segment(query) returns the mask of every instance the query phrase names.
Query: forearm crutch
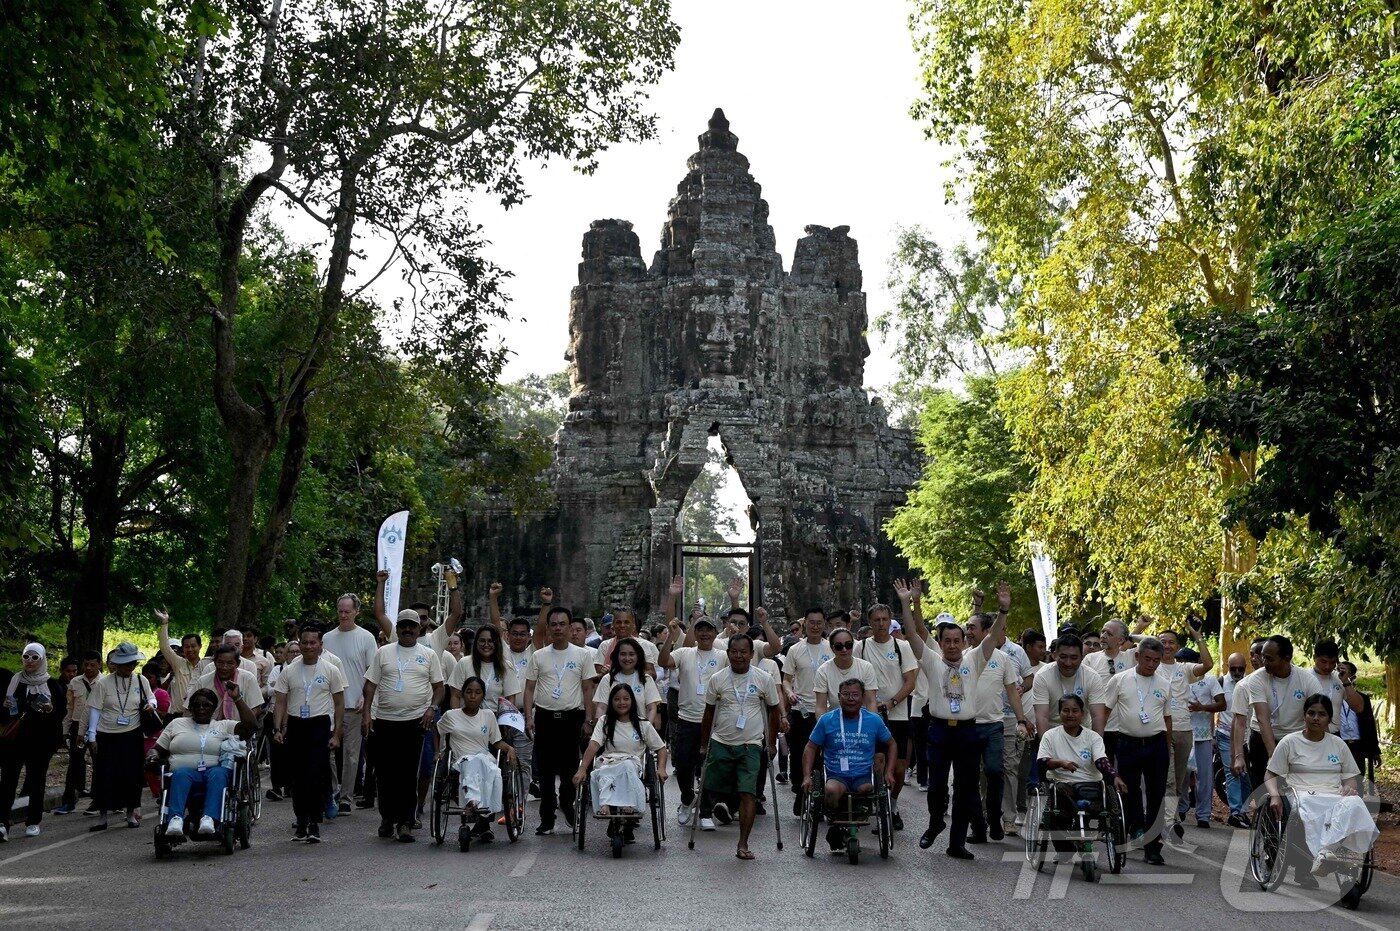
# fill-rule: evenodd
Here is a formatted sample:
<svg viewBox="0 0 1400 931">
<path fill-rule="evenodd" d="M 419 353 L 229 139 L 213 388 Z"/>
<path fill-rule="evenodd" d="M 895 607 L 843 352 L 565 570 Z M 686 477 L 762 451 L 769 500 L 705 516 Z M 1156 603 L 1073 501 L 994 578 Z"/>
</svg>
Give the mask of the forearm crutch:
<svg viewBox="0 0 1400 931">
<path fill-rule="evenodd" d="M 688 849 L 693 850 L 695 846 L 695 839 L 700 817 L 700 809 L 702 796 L 705 789 L 705 779 L 709 756 L 708 751 L 708 745 L 702 746 L 701 766 L 698 785 L 695 792 L 692 812 L 690 837 L 688 843 Z"/>
</svg>

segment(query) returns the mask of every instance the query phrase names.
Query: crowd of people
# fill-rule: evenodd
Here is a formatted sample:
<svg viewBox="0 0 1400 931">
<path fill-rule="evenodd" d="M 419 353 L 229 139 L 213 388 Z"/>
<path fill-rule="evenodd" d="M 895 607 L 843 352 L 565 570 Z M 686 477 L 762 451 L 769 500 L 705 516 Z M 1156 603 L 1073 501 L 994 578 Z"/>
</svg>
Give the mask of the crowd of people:
<svg viewBox="0 0 1400 931">
<path fill-rule="evenodd" d="M 499 583 L 487 592 L 488 620 L 476 629 L 461 626 L 462 600 L 453 574 L 443 623 L 421 602 L 387 617 L 381 571 L 373 607 L 374 629 L 361 625 L 362 604 L 354 593 L 337 600 L 335 625 L 287 621 L 280 642 L 249 629 L 170 635 L 171 618 L 159 611 L 159 651 L 149 659 L 133 644 L 61 660 L 54 677 L 43 644 L 25 646 L 19 671 L 0 679 L 0 842 L 9 838 L 11 809 L 23 771 L 27 837 L 41 831 L 45 776 L 55 752 L 67 744 L 67 777 L 57 815 L 72 814 L 86 794 L 92 831 L 106 830 L 113 813 L 138 828 L 143 789 L 162 794 L 150 774 L 163 765 L 170 777 L 162 831 L 214 834 L 232 746 L 241 744 L 267 763 L 267 801 L 289 801 L 294 840 L 318 844 L 324 823 L 374 808 L 380 837 L 411 843 L 421 827 L 437 753 L 444 752 L 476 839 L 490 841 L 502 807 L 502 763 L 523 768 L 539 801 L 535 835 L 573 822 L 575 794 L 588 779 L 594 801 L 629 841 L 647 801 L 641 774 L 649 752 L 663 781 L 675 772 L 678 824 L 709 833 L 737 820 L 736 856 L 748 860 L 754 820 L 781 800 L 768 797 L 769 774 L 791 790 L 794 816 L 814 785 L 829 806 L 880 781 L 890 791 L 894 830 L 904 830 L 898 801 L 907 787 L 925 793 L 929 822 L 917 844 L 927 850 L 945 834 L 947 856 L 973 860 L 972 847 L 1025 831 L 1028 785 L 1102 781 L 1120 791 L 1126 828 L 1149 864 L 1164 864 L 1164 844 L 1211 825 L 1216 756 L 1225 763 L 1226 825 L 1248 829 L 1261 785 L 1271 807 L 1281 804 L 1280 778 L 1330 802 L 1299 806 L 1313 859 L 1296 867 L 1295 881 L 1310 886 L 1333 850 L 1356 849 L 1375 831 L 1364 806 L 1352 805 L 1361 773 L 1381 758 L 1371 706 L 1332 640 L 1314 644 L 1310 669 L 1294 665 L 1293 644 L 1281 634 L 1259 639 L 1219 669 L 1194 617 L 1180 631 L 1110 620 L 1097 631 L 1064 626 L 1051 643 L 1036 629 L 1008 638 L 1009 588 L 1000 584 L 989 612 L 979 591 L 961 623 L 945 612 L 926 622 L 919 584 L 894 583 L 900 612 L 880 603 L 861 613 L 812 608 L 777 632 L 764 609 L 741 606 L 742 582 L 730 585 L 728 611 L 711 615 L 700 602 L 680 617 L 681 579 L 669 587 L 662 624 L 643 625 L 631 608 L 617 608 L 594 624 L 540 590 L 538 615 L 502 618 Z M 826 839 L 839 852 L 844 836 L 835 830 Z M 205 801 L 187 813 L 192 792 Z"/>
</svg>

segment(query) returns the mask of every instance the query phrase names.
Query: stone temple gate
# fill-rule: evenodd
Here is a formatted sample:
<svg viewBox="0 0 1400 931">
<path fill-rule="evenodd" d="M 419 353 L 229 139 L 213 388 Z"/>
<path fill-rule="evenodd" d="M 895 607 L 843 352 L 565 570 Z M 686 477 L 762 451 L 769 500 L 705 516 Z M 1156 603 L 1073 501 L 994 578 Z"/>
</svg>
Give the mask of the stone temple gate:
<svg viewBox="0 0 1400 931">
<path fill-rule="evenodd" d="M 645 616 L 658 614 L 672 571 L 677 518 L 686 494 L 706 462 L 708 438 L 716 434 L 749 495 L 760 571 L 751 588 L 774 617 L 799 615 L 807 606 L 850 607 L 889 597 L 891 579 L 907 571 L 880 528 L 919 476 L 919 458 L 910 432 L 891 428 L 879 399 L 869 400 L 863 386 L 867 315 L 856 243 L 844 227 L 809 226 L 796 246 L 791 272 L 784 271 L 765 201 L 722 111 L 715 111 L 671 203 L 660 246 L 648 267 L 631 222 L 596 220 L 586 232 L 570 314 L 572 397 L 557 443 L 552 479 L 558 505 L 550 512 L 518 518 L 503 510 L 476 512 L 444 530 L 441 553 L 463 558 L 468 614 L 482 616 L 488 583 L 504 581 L 503 611 L 527 611 L 541 585 L 553 586 L 557 601 L 587 614 L 630 603 Z"/>
</svg>

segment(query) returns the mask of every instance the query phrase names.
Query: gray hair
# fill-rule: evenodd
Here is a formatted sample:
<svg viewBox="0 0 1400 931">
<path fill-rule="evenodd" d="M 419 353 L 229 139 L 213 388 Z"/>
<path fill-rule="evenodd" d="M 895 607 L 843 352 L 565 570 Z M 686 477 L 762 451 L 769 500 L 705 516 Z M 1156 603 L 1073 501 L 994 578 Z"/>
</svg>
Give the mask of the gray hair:
<svg viewBox="0 0 1400 931">
<path fill-rule="evenodd" d="M 838 687 L 838 694 L 848 686 L 858 686 L 863 696 L 866 689 L 864 682 L 858 678 L 852 677 L 841 682 Z"/>
<path fill-rule="evenodd" d="M 1146 650 L 1154 651 L 1162 655 L 1165 651 L 1162 643 L 1158 638 L 1149 636 L 1138 642 L 1137 647 L 1139 652 Z"/>
</svg>

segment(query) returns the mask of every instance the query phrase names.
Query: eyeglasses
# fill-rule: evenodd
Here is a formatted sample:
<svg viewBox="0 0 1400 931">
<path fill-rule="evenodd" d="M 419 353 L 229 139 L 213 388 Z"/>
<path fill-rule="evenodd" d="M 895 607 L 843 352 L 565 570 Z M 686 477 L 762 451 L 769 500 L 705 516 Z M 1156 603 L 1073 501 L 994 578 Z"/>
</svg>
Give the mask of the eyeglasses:
<svg viewBox="0 0 1400 931">
<path fill-rule="evenodd" d="M 854 644 L 849 642 L 845 642 L 838 644 L 831 644 L 832 650 L 842 652 L 854 650 L 853 649 Z"/>
<path fill-rule="evenodd" d="M 1229 669 L 1230 672 L 1244 672 L 1246 667 L 1242 666 L 1230 666 Z"/>
</svg>

